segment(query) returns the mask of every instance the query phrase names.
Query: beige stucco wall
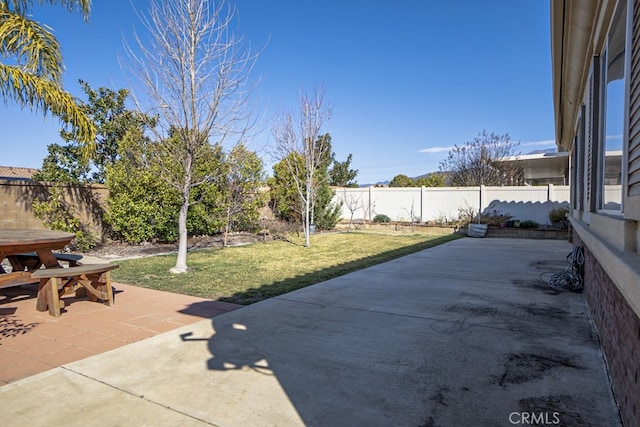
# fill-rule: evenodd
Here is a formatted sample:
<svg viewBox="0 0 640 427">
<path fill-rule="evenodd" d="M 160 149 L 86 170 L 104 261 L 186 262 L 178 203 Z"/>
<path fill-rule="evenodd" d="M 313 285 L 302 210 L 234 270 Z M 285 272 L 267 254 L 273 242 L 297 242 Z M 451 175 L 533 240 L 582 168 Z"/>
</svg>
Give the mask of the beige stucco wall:
<svg viewBox="0 0 640 427">
<path fill-rule="evenodd" d="M 49 197 L 52 184 L 25 180 L 0 180 L 0 229 L 15 229 L 19 228 L 42 229 L 47 228 L 35 216 L 32 209 L 34 200 L 45 200 Z M 63 184 L 64 200 L 73 210 L 75 216 L 88 226 L 91 231 L 101 238 L 103 233 L 103 225 L 102 218 L 105 202 L 109 191 L 103 185 L 87 185 Z"/>
</svg>

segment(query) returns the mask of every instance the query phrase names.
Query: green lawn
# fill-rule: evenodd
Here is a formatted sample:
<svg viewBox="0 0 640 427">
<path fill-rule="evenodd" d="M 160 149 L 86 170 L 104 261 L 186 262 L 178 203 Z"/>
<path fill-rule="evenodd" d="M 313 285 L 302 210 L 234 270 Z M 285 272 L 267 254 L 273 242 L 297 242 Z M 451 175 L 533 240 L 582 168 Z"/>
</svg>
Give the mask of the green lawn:
<svg viewBox="0 0 640 427">
<path fill-rule="evenodd" d="M 174 276 L 167 271 L 175 265 L 175 255 L 159 256 L 119 261 L 120 268 L 111 272 L 114 281 L 144 287 L 212 299 L 217 299 L 242 304 L 249 304 L 288 292 L 360 269 L 409 254 L 453 240 L 462 236 L 455 234 L 420 234 L 356 232 L 319 234 L 312 236 L 310 249 L 303 246 L 303 239 L 293 239 L 289 242 L 278 240 L 244 246 L 205 250 L 188 253 L 189 273 Z"/>
</svg>

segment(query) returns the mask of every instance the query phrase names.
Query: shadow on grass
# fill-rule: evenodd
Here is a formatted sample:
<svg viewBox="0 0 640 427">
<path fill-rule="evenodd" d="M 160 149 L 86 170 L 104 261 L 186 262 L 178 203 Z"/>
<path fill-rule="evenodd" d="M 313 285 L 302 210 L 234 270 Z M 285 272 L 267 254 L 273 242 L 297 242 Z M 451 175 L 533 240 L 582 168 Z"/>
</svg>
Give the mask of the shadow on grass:
<svg viewBox="0 0 640 427">
<path fill-rule="evenodd" d="M 371 256 L 339 264 L 320 270 L 300 275 L 277 282 L 263 285 L 258 288 L 252 288 L 246 291 L 238 292 L 231 296 L 218 298 L 217 300 L 237 304 L 247 305 L 280 295 L 356 271 L 421 251 L 436 246 L 440 245 L 464 236 L 455 234 L 453 235 L 446 235 L 428 241 L 406 246 Z"/>
</svg>

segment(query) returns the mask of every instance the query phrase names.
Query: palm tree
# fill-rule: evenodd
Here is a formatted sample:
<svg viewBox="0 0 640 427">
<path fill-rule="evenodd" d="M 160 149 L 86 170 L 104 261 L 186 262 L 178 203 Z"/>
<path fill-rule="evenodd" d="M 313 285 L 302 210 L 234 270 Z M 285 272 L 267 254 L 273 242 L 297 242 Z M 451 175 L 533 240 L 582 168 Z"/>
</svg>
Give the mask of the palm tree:
<svg viewBox="0 0 640 427">
<path fill-rule="evenodd" d="M 5 103 L 12 101 L 23 107 L 27 107 L 45 114 L 50 113 L 60 118 L 62 122 L 73 126 L 78 141 L 84 143 L 87 155 L 94 147 L 95 131 L 94 125 L 78 105 L 73 96 L 63 89 L 62 74 L 64 67 L 59 43 L 48 27 L 27 17 L 29 8 L 34 0 L 0 0 L 0 74 L 0 92 Z M 59 4 L 72 12 L 80 10 L 87 21 L 92 0 L 39 0 L 38 3 Z"/>
</svg>

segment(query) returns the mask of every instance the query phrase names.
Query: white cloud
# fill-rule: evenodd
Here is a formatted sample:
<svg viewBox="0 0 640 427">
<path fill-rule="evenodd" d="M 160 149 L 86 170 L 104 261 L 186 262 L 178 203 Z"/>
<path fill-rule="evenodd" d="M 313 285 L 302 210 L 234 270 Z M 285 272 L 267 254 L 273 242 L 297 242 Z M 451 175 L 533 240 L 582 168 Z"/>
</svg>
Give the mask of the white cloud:
<svg viewBox="0 0 640 427">
<path fill-rule="evenodd" d="M 419 150 L 419 152 L 426 153 L 436 153 L 447 152 L 451 150 L 456 147 L 451 146 L 449 147 L 432 147 Z"/>
<path fill-rule="evenodd" d="M 555 146 L 557 141 L 553 140 L 543 140 L 541 141 L 535 141 L 523 143 L 519 144 L 522 146 Z"/>
<path fill-rule="evenodd" d="M 556 145 L 556 141 L 553 139 L 548 140 L 535 141 L 520 143 L 520 146 L 524 146 L 528 147 L 533 146 L 544 146 L 553 147 Z M 431 154 L 451 151 L 451 150 L 455 148 L 454 146 L 449 146 L 445 147 L 433 147 L 425 148 L 420 150 L 418 152 Z"/>
</svg>

